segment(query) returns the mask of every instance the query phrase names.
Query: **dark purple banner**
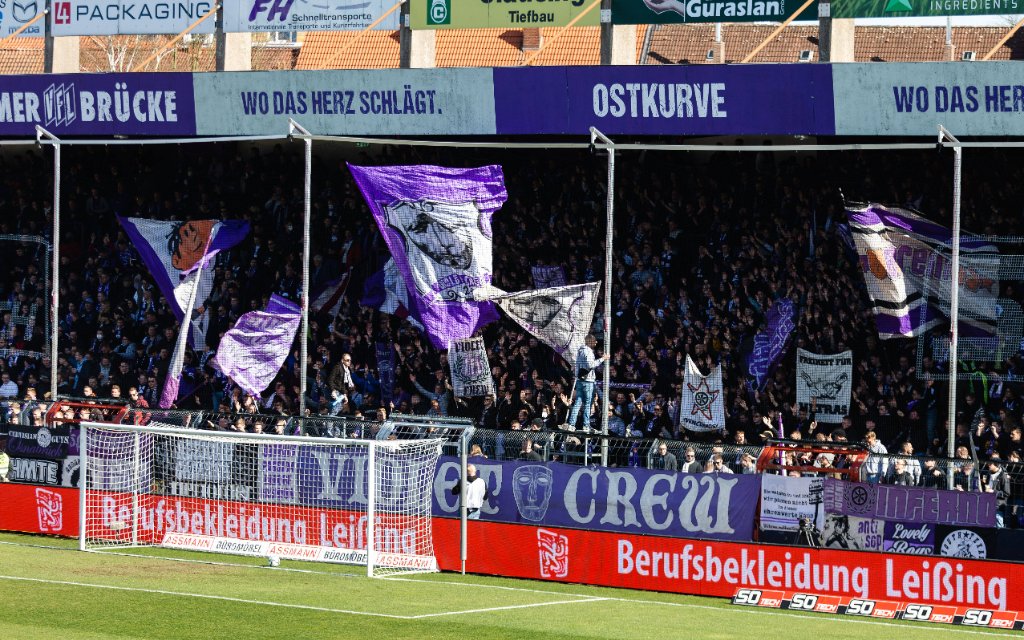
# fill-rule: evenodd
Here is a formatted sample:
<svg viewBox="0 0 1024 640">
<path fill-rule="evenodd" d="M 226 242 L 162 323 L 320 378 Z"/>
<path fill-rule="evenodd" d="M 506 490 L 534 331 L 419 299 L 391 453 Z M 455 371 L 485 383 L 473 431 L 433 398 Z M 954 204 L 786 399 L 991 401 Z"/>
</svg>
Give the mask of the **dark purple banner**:
<svg viewBox="0 0 1024 640">
<path fill-rule="evenodd" d="M 688 538 L 752 541 L 757 502 L 760 494 L 760 475 L 686 474 L 631 468 L 580 467 L 555 463 L 473 461 L 478 473 L 486 482 L 491 494 L 482 509 L 481 520 Z M 459 464 L 455 458 L 441 458 L 434 483 L 434 515 L 457 517 L 459 500 L 451 491 L 459 477 Z"/>
<path fill-rule="evenodd" d="M 195 135 L 196 129 L 192 73 L 113 73 L 109 74 L 84 74 L 5 76 L 0 81 L 0 135 L 35 135 L 35 126 L 39 125 L 55 135 Z"/>
<path fill-rule="evenodd" d="M 593 125 L 606 134 L 665 135 L 726 135 L 787 134 L 834 135 L 835 127 L 831 68 L 827 65 L 710 65 L 672 66 L 497 68 L 493 71 L 497 134 L 587 134 Z"/>
<path fill-rule="evenodd" d="M 969 526 L 995 527 L 996 495 L 992 493 L 978 493 L 911 487 L 848 482 L 829 478 L 825 480 L 823 499 L 826 513 L 834 513 L 893 521 Z"/>
</svg>

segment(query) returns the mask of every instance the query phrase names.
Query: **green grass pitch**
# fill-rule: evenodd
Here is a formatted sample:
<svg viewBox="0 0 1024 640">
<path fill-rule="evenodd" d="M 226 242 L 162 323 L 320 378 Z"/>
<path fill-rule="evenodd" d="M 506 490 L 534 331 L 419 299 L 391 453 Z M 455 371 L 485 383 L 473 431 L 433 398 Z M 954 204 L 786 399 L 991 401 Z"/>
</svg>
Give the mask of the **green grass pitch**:
<svg viewBox="0 0 1024 640">
<path fill-rule="evenodd" d="M 265 567 L 265 560 L 155 549 L 93 553 L 77 552 L 77 541 L 15 534 L 0 534 L 0 635 L 13 639 L 107 640 L 136 638 L 181 639 L 367 638 L 398 639 L 448 638 L 464 640 L 631 639 L 669 640 L 675 638 L 766 640 L 915 639 L 998 637 L 1024 637 L 1020 632 L 990 631 L 743 608 L 719 599 L 447 573 L 370 580 L 360 568 L 284 561 L 279 569 Z"/>
</svg>

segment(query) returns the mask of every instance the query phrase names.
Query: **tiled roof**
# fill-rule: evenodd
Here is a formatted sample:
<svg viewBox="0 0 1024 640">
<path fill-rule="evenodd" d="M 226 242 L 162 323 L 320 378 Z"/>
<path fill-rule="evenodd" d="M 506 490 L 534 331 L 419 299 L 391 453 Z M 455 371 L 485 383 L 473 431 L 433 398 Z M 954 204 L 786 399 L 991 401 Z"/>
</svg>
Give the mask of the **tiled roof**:
<svg viewBox="0 0 1024 640">
<path fill-rule="evenodd" d="M 860 62 L 878 61 L 903 62 L 946 61 L 945 27 L 899 27 L 857 26 L 855 33 L 855 61 Z M 707 63 L 707 52 L 714 47 L 714 24 L 698 25 L 654 25 L 646 64 L 690 64 Z M 801 51 L 810 50 L 814 61 L 819 61 L 817 25 L 803 26 L 790 25 L 763 48 L 751 61 L 759 63 L 797 62 Z M 774 25 L 722 24 L 726 62 L 739 62 L 775 29 Z M 964 51 L 974 51 L 979 60 L 1008 32 L 1006 27 L 954 27 L 951 38 L 955 48 L 955 58 L 959 60 Z M 1018 33 L 993 55 L 993 60 L 1024 59 L 1024 33 Z"/>
<path fill-rule="evenodd" d="M 523 29 L 464 29 L 464 30 L 436 30 L 435 53 L 436 67 L 496 67 L 521 66 L 532 52 L 523 53 Z M 296 69 L 346 68 L 397 68 L 399 64 L 398 32 L 370 32 L 332 61 L 331 57 L 354 38 L 357 32 L 311 32 L 306 35 Z M 536 66 L 559 65 L 595 65 L 599 63 L 600 27 L 573 27 L 565 30 L 556 41 L 553 37 L 562 30 L 558 28 L 544 28 L 540 30 L 543 50 L 531 63 Z M 637 59 L 639 54 L 646 28 L 641 26 L 638 30 Z"/>
<path fill-rule="evenodd" d="M 354 69 L 373 68 L 398 68 L 400 60 L 399 55 L 399 38 L 398 31 L 370 31 L 356 41 L 359 31 L 340 31 L 336 32 L 308 32 L 304 38 L 295 69 L 310 70 L 329 68 L 335 69 L 344 68 Z M 336 57 L 336 53 L 347 47 L 341 55 Z"/>
<path fill-rule="evenodd" d="M 44 42 L 43 38 L 27 37 L 9 40 L 0 50 L 0 74 L 6 75 L 23 74 L 37 74 L 43 72 L 44 64 Z"/>
</svg>

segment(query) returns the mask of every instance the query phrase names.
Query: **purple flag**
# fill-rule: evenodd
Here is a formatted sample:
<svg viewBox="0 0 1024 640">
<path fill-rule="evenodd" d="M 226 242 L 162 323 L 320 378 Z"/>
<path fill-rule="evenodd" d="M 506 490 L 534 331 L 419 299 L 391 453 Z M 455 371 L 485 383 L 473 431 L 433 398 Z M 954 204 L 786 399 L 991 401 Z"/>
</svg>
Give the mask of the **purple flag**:
<svg viewBox="0 0 1024 640">
<path fill-rule="evenodd" d="M 419 309 L 415 306 L 416 300 L 411 300 L 402 277 L 397 268 L 393 259 L 389 259 L 382 269 L 368 278 L 365 283 L 363 297 L 359 302 L 364 306 L 370 307 L 407 321 L 421 331 L 425 329 L 419 319 Z"/>
<path fill-rule="evenodd" d="M 951 304 L 951 231 L 908 210 L 869 205 L 863 208 L 848 211 L 850 232 L 856 246 L 867 290 L 872 300 L 879 335 L 882 339 L 918 336 L 943 323 L 948 323 Z M 999 256 L 997 247 L 986 241 L 968 236 L 961 238 L 958 326 L 961 336 L 970 337 L 993 336 L 996 332 L 999 285 Z"/>
<path fill-rule="evenodd" d="M 187 276 L 202 264 L 205 272 L 197 284 L 198 288 L 195 292 L 195 305 L 201 305 L 208 297 L 212 288 L 214 271 L 205 268 L 218 252 L 232 248 L 248 235 L 249 227 L 248 222 L 237 220 L 196 220 L 181 222 L 152 220 L 140 218 L 127 218 L 118 216 L 118 220 L 149 270 L 162 294 L 167 300 L 176 318 L 182 322 L 186 314 L 186 301 L 192 293 L 190 286 L 183 286 Z M 197 322 L 193 323 L 193 343 L 200 348 L 205 348 L 205 323 Z"/>
<path fill-rule="evenodd" d="M 427 334 L 437 348 L 447 348 L 450 341 L 470 337 L 480 327 L 499 318 L 494 303 L 473 300 L 473 290 L 491 285 L 493 276 L 491 217 L 507 199 L 502 170 L 496 165 L 465 169 L 424 165 L 368 167 L 348 165 L 378 224 L 409 294 L 410 308 L 416 307 Z"/>
<path fill-rule="evenodd" d="M 298 305 L 280 296 L 272 295 L 264 311 L 254 311 L 243 314 L 221 340 L 213 362 L 216 367 L 235 382 L 249 395 L 259 395 L 270 383 L 277 374 L 288 355 L 301 321 L 301 311 Z"/>
<path fill-rule="evenodd" d="M 767 315 L 767 322 L 765 328 L 754 337 L 754 347 L 749 360 L 749 374 L 754 377 L 757 389 L 762 391 L 770 370 L 785 350 L 790 336 L 795 327 L 793 320 L 793 305 L 791 299 L 783 298 L 772 305 Z"/>
</svg>

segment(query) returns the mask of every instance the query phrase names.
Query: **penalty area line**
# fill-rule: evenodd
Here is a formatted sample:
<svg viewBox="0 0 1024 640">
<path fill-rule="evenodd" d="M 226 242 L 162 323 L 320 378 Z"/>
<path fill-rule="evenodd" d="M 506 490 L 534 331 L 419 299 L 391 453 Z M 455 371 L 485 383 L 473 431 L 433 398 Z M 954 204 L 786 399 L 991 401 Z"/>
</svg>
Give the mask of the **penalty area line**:
<svg viewBox="0 0 1024 640">
<path fill-rule="evenodd" d="M 531 608 L 555 605 L 572 604 L 605 601 L 609 598 L 599 597 L 590 597 L 588 598 L 577 598 L 570 600 L 566 600 L 514 605 L 475 609 L 423 614 L 408 616 L 409 619 L 419 619 L 480 613 L 487 613 L 500 611 Z"/>
<path fill-rule="evenodd" d="M 5 580 L 100 589 L 192 598 L 295 609 L 323 612 L 407 620 L 413 617 L 408 616 L 371 612 L 340 609 L 307 605 L 282 603 L 276 602 L 215 595 L 121 586 L 44 579 L 5 575 L 0 575 L 0 580 Z"/>
</svg>

